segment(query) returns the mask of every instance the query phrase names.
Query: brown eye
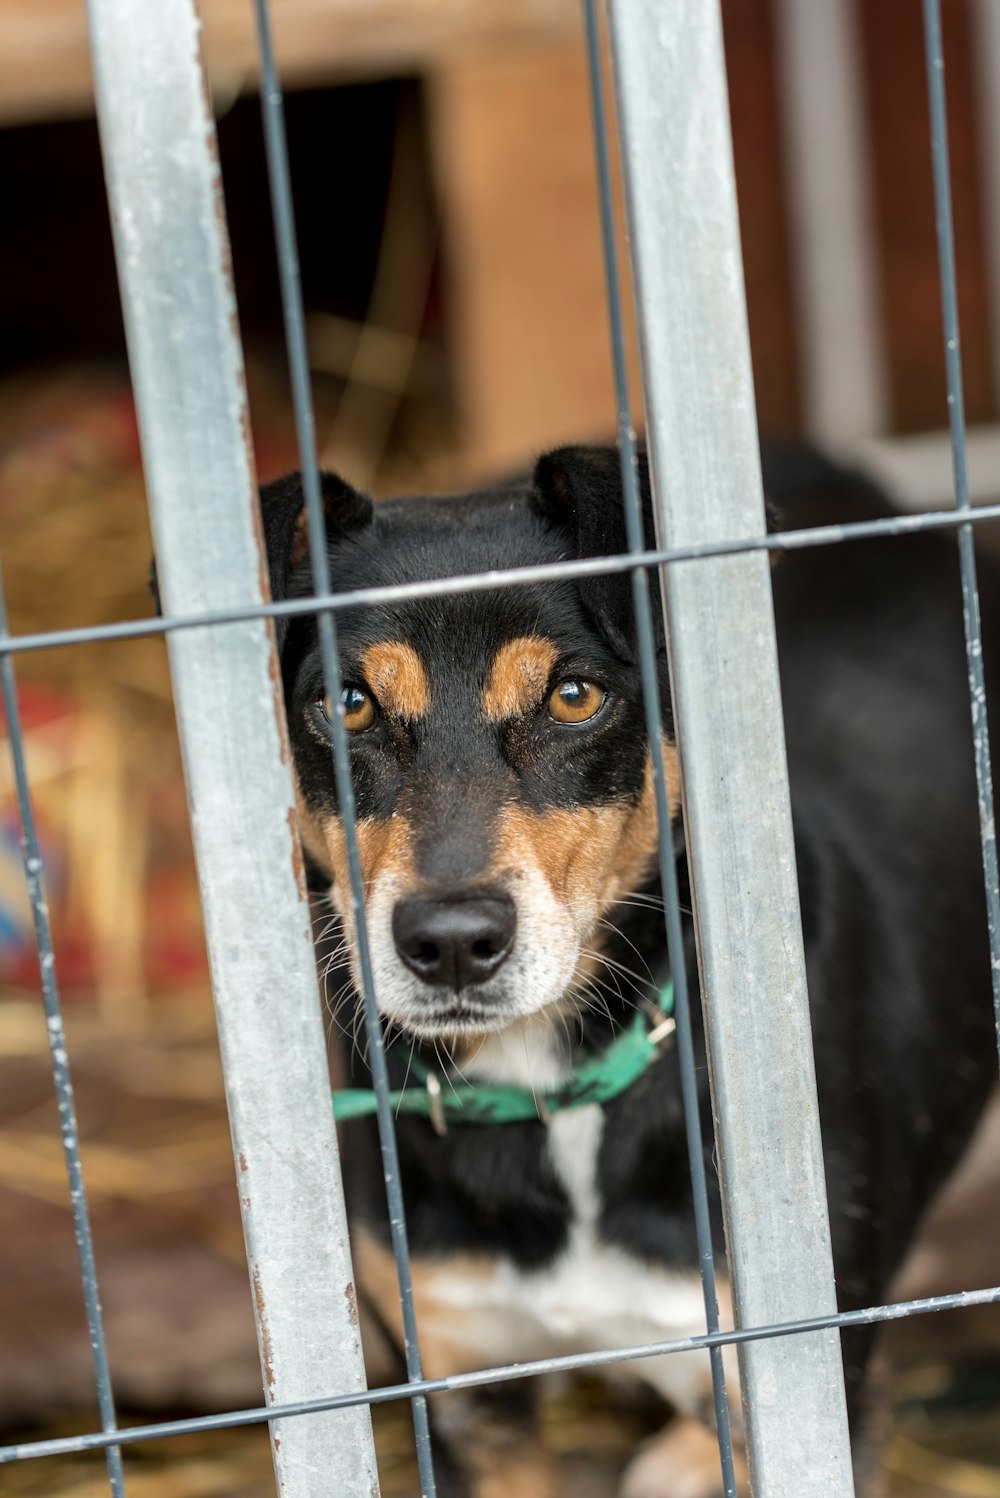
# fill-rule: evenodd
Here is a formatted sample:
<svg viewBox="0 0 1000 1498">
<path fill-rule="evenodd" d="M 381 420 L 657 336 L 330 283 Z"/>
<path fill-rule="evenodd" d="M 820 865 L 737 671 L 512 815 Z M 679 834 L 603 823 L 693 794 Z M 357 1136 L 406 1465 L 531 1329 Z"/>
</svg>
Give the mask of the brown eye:
<svg viewBox="0 0 1000 1498">
<path fill-rule="evenodd" d="M 579 724 L 592 719 L 600 710 L 607 697 L 602 688 L 591 682 L 580 679 L 567 679 L 558 683 L 551 694 L 548 703 L 549 714 L 556 721 L 567 724 Z"/>
<path fill-rule="evenodd" d="M 360 732 L 372 725 L 375 714 L 374 705 L 370 696 L 362 688 L 352 684 L 342 688 L 340 700 L 344 726 L 350 732 Z M 328 720 L 332 719 L 331 706 L 329 696 L 324 696 L 322 703 L 323 711 Z"/>
</svg>

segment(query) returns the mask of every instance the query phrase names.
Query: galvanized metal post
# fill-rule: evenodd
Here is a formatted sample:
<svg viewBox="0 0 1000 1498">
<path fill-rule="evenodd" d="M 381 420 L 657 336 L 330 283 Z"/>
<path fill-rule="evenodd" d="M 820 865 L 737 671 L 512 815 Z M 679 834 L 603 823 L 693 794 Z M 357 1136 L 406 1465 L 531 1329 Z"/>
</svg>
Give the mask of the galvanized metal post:
<svg viewBox="0 0 1000 1498">
<path fill-rule="evenodd" d="M 306 897 L 294 813 L 294 796 L 271 626 L 256 620 L 171 635 L 171 662 L 193 825 L 266 1395 L 272 1404 L 364 1388 L 364 1375 Z M 192 0 L 88 0 L 99 119 L 163 601 L 171 613 L 262 603 L 266 589 L 241 356 L 212 120 L 198 50 L 198 24 Z M 275 1423 L 271 1435 L 279 1491 L 291 1498 L 369 1498 L 378 1491 L 368 1408 L 361 1407 Z"/>
<path fill-rule="evenodd" d="M 732 1280 L 739 1325 L 757 1325 L 829 1313 L 835 1301 L 767 557 L 757 552 L 675 564 L 664 570 L 671 663 Z M 610 15 L 659 539 L 674 546 L 761 535 L 764 521 L 719 8 L 712 0 L 611 0 Z M 753 1491 L 768 1498 L 844 1498 L 853 1491 L 842 1369 L 836 1332 L 748 1343 L 740 1352 L 745 1417 Z"/>
</svg>

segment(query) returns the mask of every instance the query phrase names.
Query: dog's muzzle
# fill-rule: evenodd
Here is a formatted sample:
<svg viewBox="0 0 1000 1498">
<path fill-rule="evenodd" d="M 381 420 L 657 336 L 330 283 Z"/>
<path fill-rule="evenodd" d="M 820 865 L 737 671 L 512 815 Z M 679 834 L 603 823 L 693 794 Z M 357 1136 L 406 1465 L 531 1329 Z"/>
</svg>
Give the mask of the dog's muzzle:
<svg viewBox="0 0 1000 1498">
<path fill-rule="evenodd" d="M 458 991 L 490 980 L 513 950 L 518 918 L 513 898 L 500 891 L 468 890 L 436 895 L 416 894 L 397 901 L 392 913 L 392 933 L 398 955 L 407 968 L 426 984 Z"/>
</svg>

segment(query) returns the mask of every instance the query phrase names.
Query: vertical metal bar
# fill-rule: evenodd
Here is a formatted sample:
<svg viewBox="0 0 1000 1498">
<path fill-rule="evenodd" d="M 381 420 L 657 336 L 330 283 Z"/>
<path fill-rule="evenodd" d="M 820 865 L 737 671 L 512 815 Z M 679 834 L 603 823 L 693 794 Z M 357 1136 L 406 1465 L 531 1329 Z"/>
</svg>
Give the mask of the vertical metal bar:
<svg viewBox="0 0 1000 1498">
<path fill-rule="evenodd" d="M 170 651 L 266 1395 L 270 1403 L 365 1387 L 309 916 L 296 828 L 284 713 L 270 625 L 255 619 L 222 631 L 202 630 L 171 637 Z M 133 0 L 88 0 L 99 120 L 162 596 L 168 613 L 262 602 L 266 588 L 242 364 L 211 115 L 198 53 L 198 24 L 192 0 L 136 5 Z M 272 1446 L 279 1491 L 289 1498 L 370 1497 L 378 1489 L 368 1409 L 359 1409 L 273 1425 Z"/>
<path fill-rule="evenodd" d="M 949 419 L 957 510 L 971 510 L 967 464 L 966 433 L 951 200 L 943 47 L 939 0 L 924 0 L 923 8 L 940 278 L 944 329 Z M 998 1043 L 1000 1047 L 1000 889 L 979 599 L 972 525 L 961 525 L 958 536 L 965 636 L 989 935 L 992 980 Z"/>
<path fill-rule="evenodd" d="M 42 860 L 31 798 L 13 664 L 2 643 L 9 632 L 4 592 L 0 577 L 0 672 L 22 832 L 23 863 L 33 918 L 50 1055 L 70 1197 L 70 1202 L 102 1429 L 106 1432 L 116 1431 L 117 1422 L 97 1280 L 93 1241 L 81 1159 L 78 1125 L 58 988 Z M 124 1498 L 125 1490 L 121 1449 L 112 1445 L 105 1453 L 112 1498 Z"/>
<path fill-rule="evenodd" d="M 793 260 L 802 330 L 802 369 L 806 426 L 812 436 L 830 442 L 844 442 L 877 435 L 886 428 L 886 380 L 878 301 L 876 259 L 854 0 L 778 0 L 775 16 L 793 239 Z"/>
<path fill-rule="evenodd" d="M 318 465 L 281 88 L 274 57 L 266 0 L 255 0 L 262 69 L 262 105 L 269 178 L 278 254 L 286 338 L 308 523 L 310 558 L 316 593 L 329 594 L 330 577 Z M 399 1160 L 381 1022 L 375 995 L 364 903 L 364 886 L 356 835 L 356 811 L 346 732 L 339 711 L 332 718 L 334 776 L 347 848 L 353 913 L 362 971 L 363 998 L 369 1061 L 376 1093 L 378 1130 L 387 1197 L 390 1230 L 399 1282 L 407 1375 L 410 1380 L 421 1380 L 422 1375 Z M 426 1396 L 416 1394 L 411 1403 L 422 1498 L 435 1498 L 436 1493 Z M 339 704 L 342 686 L 337 649 L 337 631 L 332 611 L 317 614 L 325 681 L 331 703 Z"/>
<path fill-rule="evenodd" d="M 647 736 L 651 748 L 658 823 L 658 853 L 668 954 L 673 982 L 683 1104 L 707 1332 L 719 1331 L 719 1313 L 687 976 L 662 739 L 662 711 L 650 610 L 649 578 L 646 569 L 638 567 L 630 573 L 639 652 Z M 602 77 L 597 0 L 584 0 L 589 85 L 594 124 L 601 221 L 616 403 L 616 414 L 628 550 L 639 554 L 645 545 L 638 478 L 636 438 L 631 419 L 623 316 L 614 221 L 607 124 Z M 735 1498 L 736 1490 L 730 1417 L 721 1347 L 710 1349 L 713 1396 L 725 1498 Z"/>
<path fill-rule="evenodd" d="M 763 1324 L 833 1311 L 835 1298 L 787 779 L 768 562 L 755 553 L 671 565 L 665 578 L 674 708 L 684 772 L 684 803 L 734 1299 L 739 1324 Z M 612 0 L 611 20 L 658 533 L 675 544 L 759 536 L 765 528 L 735 193 L 719 5 Z M 843 1375 L 836 1332 L 744 1346 L 740 1360 L 753 1491 L 773 1498 L 841 1498 L 853 1492 Z"/>
</svg>

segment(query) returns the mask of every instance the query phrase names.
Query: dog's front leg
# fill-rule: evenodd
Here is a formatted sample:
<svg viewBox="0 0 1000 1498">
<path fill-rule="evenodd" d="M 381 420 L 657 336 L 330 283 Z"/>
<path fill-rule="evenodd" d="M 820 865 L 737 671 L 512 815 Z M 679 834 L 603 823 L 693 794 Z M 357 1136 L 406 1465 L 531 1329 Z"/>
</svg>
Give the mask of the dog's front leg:
<svg viewBox="0 0 1000 1498">
<path fill-rule="evenodd" d="M 723 1498 L 723 1485 L 718 1441 L 714 1430 L 694 1417 L 677 1416 L 641 1448 L 625 1470 L 619 1490 L 619 1498 Z M 748 1491 L 745 1461 L 740 1450 L 733 1450 L 737 1484 L 740 1492 Z"/>
<path fill-rule="evenodd" d="M 543 1443 L 539 1431 L 535 1393 L 530 1381 L 432 1396 L 432 1427 L 438 1449 L 437 1474 L 439 1498 L 537 1498 L 557 1498 L 560 1491 L 556 1460 Z"/>
<path fill-rule="evenodd" d="M 558 1498 L 559 1488 L 556 1465 L 539 1436 L 535 1392 L 530 1379 L 431 1396 L 430 1411 L 439 1498 Z M 433 1378 L 470 1372 L 489 1363 L 491 1319 L 478 1317 L 474 1309 L 461 1310 L 441 1300 L 442 1286 L 462 1274 L 460 1260 L 422 1262 L 415 1257 L 410 1264 L 424 1375 Z M 370 1232 L 357 1225 L 352 1236 L 353 1257 L 361 1295 L 362 1321 L 381 1331 L 381 1341 L 402 1349 L 403 1333 L 396 1270 L 391 1251 Z M 378 1349 L 375 1339 L 366 1338 L 366 1355 Z M 465 1265 L 474 1280 L 479 1269 Z"/>
</svg>

